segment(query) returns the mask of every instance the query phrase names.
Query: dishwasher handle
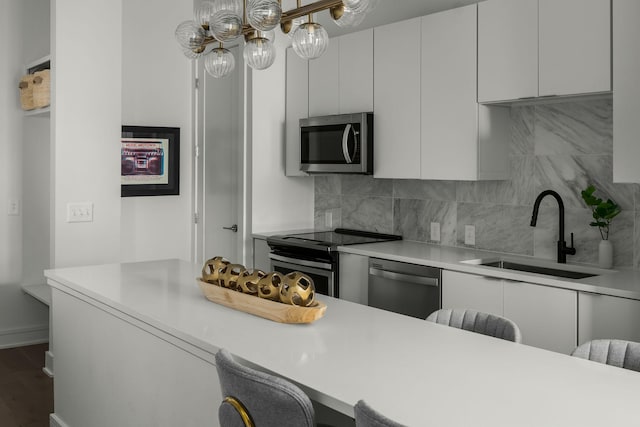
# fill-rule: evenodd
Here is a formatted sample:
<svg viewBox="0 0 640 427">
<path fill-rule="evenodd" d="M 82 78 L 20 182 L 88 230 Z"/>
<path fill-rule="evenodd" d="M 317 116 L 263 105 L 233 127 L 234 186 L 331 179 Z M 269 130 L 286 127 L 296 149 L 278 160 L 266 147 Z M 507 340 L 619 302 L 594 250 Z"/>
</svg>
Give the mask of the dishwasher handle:
<svg viewBox="0 0 640 427">
<path fill-rule="evenodd" d="M 439 279 L 434 277 L 427 277 L 401 273 L 378 269 L 379 268 L 369 267 L 369 275 L 380 277 L 387 279 L 417 284 L 428 286 L 439 287 Z"/>
</svg>

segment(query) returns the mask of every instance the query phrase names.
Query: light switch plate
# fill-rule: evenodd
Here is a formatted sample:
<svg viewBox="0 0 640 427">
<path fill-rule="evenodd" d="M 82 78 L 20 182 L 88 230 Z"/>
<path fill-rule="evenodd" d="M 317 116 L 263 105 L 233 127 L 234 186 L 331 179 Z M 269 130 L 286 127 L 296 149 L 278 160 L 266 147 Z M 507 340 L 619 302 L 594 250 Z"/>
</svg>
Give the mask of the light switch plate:
<svg viewBox="0 0 640 427">
<path fill-rule="evenodd" d="M 475 245 L 475 226 L 471 225 L 465 225 L 465 244 L 467 245 L 471 245 L 471 246 Z"/>
<path fill-rule="evenodd" d="M 440 240 L 440 223 L 438 222 L 431 222 L 430 227 L 430 240 L 435 242 L 439 242 Z"/>
<path fill-rule="evenodd" d="M 8 200 L 7 214 L 10 216 L 19 216 L 20 214 L 20 202 L 19 200 L 11 199 L 13 200 Z"/>
<path fill-rule="evenodd" d="M 82 222 L 93 222 L 93 202 L 76 202 L 74 203 L 67 203 L 67 223 Z"/>
</svg>

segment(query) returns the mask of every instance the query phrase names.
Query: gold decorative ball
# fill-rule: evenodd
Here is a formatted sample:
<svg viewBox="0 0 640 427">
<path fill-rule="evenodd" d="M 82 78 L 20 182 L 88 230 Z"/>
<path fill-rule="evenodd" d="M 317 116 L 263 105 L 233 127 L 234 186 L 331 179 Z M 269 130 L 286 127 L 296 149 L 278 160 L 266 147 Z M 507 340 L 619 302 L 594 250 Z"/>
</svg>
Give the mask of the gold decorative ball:
<svg viewBox="0 0 640 427">
<path fill-rule="evenodd" d="M 220 256 L 218 256 L 213 258 L 206 261 L 203 267 L 202 272 L 202 280 L 214 284 L 219 285 L 219 279 L 221 270 L 231 262 Z"/>
<path fill-rule="evenodd" d="M 258 269 L 244 270 L 236 282 L 242 292 L 247 294 L 254 295 L 258 295 L 258 282 L 267 274 L 263 271 Z"/>
<path fill-rule="evenodd" d="M 258 283 L 258 297 L 276 301 L 280 301 L 279 291 L 283 280 L 282 274 L 277 272 L 271 272 L 264 276 Z"/>
<path fill-rule="evenodd" d="M 315 289 L 313 281 L 308 275 L 296 271 L 285 275 L 282 285 L 280 288 L 280 301 L 287 304 L 305 307 L 310 306 L 315 301 Z"/>
<path fill-rule="evenodd" d="M 238 285 L 238 280 L 242 273 L 246 270 L 244 266 L 239 264 L 227 264 L 222 271 L 221 269 L 219 280 L 220 286 L 233 290 L 241 291 Z"/>
</svg>

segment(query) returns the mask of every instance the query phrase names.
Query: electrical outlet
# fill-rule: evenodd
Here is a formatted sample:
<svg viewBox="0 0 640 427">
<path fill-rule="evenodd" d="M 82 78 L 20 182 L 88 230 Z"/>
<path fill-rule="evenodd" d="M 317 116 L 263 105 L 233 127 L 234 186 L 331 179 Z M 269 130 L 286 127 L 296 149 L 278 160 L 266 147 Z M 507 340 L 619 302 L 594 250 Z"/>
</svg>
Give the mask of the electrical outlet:
<svg viewBox="0 0 640 427">
<path fill-rule="evenodd" d="M 20 214 L 20 204 L 19 200 L 18 200 L 13 199 L 8 201 L 7 214 L 11 216 L 19 216 Z"/>
<path fill-rule="evenodd" d="M 471 246 L 475 245 L 475 226 L 471 225 L 465 225 L 465 244 L 467 245 L 471 245 Z"/>
<path fill-rule="evenodd" d="M 430 227 L 430 240 L 435 242 L 439 242 L 440 240 L 440 223 L 438 222 L 431 222 Z"/>
<path fill-rule="evenodd" d="M 67 223 L 82 222 L 93 222 L 93 206 L 92 202 L 79 202 L 75 203 L 67 203 Z"/>
</svg>

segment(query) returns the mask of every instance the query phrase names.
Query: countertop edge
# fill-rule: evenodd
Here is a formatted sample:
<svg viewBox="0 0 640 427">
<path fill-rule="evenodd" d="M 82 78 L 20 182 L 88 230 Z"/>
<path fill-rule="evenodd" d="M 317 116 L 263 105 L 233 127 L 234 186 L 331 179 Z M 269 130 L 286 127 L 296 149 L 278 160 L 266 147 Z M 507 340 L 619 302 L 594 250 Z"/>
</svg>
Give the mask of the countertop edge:
<svg viewBox="0 0 640 427">
<path fill-rule="evenodd" d="M 516 258 L 542 260 L 537 258 L 468 248 L 449 247 L 420 242 L 408 241 L 404 241 L 342 246 L 338 247 L 339 252 L 365 256 L 434 267 L 452 271 L 474 274 L 570 290 L 586 293 L 593 293 L 636 300 L 640 300 L 640 275 L 636 270 L 619 268 L 593 278 L 579 279 L 568 279 L 540 274 L 501 269 L 462 262 L 463 260 L 492 257 Z M 449 257 L 457 257 L 463 259 L 445 260 L 425 257 L 423 252 L 427 250 L 438 252 L 460 253 Z M 635 279 L 630 286 L 638 289 L 629 289 L 621 288 L 615 281 L 629 281 L 629 277 Z M 398 247 L 404 248 L 403 253 L 398 253 Z M 413 255 L 411 248 L 418 248 Z M 595 265 L 588 268 L 597 268 Z"/>
</svg>

